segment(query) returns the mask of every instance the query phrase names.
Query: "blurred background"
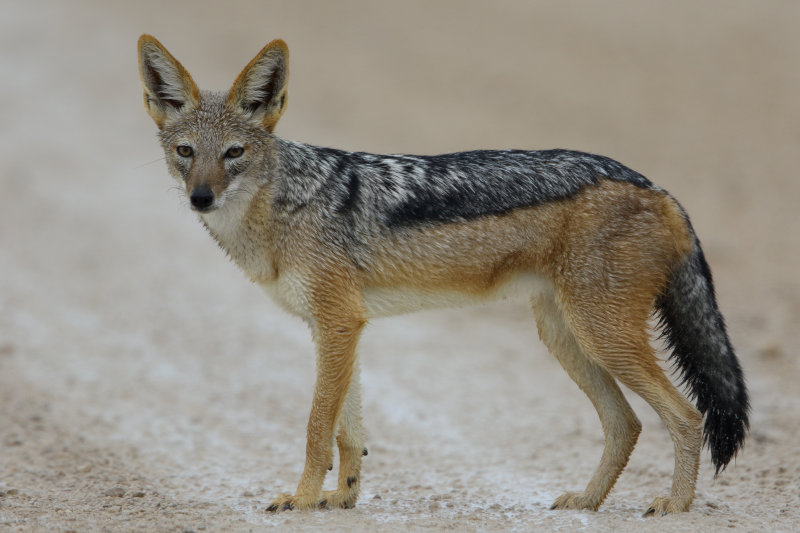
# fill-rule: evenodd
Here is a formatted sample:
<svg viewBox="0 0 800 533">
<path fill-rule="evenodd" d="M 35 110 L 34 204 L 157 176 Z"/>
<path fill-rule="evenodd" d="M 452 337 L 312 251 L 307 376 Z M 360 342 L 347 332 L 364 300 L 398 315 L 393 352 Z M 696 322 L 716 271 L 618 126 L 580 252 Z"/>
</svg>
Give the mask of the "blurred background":
<svg viewBox="0 0 800 533">
<path fill-rule="evenodd" d="M 266 517 L 260 511 L 275 494 L 292 489 L 302 466 L 305 419 L 313 385 L 313 349 L 303 323 L 286 316 L 244 278 L 207 237 L 166 172 L 153 124 L 142 107 L 135 46 L 140 33 L 152 33 L 182 62 L 202 89 L 226 89 L 247 62 L 270 40 L 281 36 L 291 48 L 289 106 L 275 133 L 293 140 L 351 150 L 429 154 L 482 148 L 575 149 L 607 155 L 641 172 L 676 196 L 691 215 L 716 278 L 718 296 L 753 392 L 754 426 L 749 445 L 726 485 L 713 482 L 705 455 L 695 507 L 710 528 L 752 524 L 798 524 L 798 408 L 800 404 L 796 347 L 800 341 L 800 218 L 797 213 L 800 127 L 800 3 L 789 1 L 500 1 L 310 2 L 293 0 L 212 2 L 1 2 L 0 39 L 0 449 L 0 525 L 85 528 L 122 517 L 134 525 L 244 527 L 271 521 L 304 529 L 340 517 Z M 373 323 L 362 342 L 367 430 L 379 457 L 366 461 L 363 502 L 343 523 L 402 525 L 424 520 L 491 528 L 581 525 L 581 516 L 544 512 L 561 490 L 582 487 L 599 457 L 602 438 L 594 410 L 538 342 L 529 309 L 501 306 L 405 317 Z M 633 517 L 670 484 L 672 457 L 665 430 L 644 403 L 630 399 L 646 426 L 630 466 L 597 519 L 617 527 L 636 527 L 616 516 Z M 112 509 L 108 494 L 121 487 Z"/>
</svg>

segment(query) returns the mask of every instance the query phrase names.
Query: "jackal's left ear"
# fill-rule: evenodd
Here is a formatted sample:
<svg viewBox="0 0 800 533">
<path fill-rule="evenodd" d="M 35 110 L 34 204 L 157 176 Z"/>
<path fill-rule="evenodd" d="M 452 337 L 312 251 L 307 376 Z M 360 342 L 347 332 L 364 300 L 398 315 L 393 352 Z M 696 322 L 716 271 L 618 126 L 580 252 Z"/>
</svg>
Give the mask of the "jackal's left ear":
<svg viewBox="0 0 800 533">
<path fill-rule="evenodd" d="M 227 101 L 229 106 L 245 114 L 262 125 L 267 131 L 272 132 L 276 124 L 285 110 L 287 103 L 288 65 L 288 47 L 283 40 L 278 39 L 271 42 L 261 50 L 258 54 L 242 71 L 236 79 L 230 91 Z"/>
</svg>

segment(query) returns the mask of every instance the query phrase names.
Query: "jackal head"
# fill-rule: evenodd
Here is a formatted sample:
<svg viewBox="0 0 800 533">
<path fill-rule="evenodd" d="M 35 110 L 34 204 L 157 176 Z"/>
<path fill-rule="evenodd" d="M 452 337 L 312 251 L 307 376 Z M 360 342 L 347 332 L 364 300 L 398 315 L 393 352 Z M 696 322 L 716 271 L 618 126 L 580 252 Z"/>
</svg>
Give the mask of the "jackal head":
<svg viewBox="0 0 800 533">
<path fill-rule="evenodd" d="M 272 41 L 243 69 L 228 92 L 201 92 L 185 68 L 151 35 L 142 35 L 138 42 L 139 68 L 144 94 L 145 108 L 160 130 L 159 135 L 170 173 L 183 184 L 193 209 L 202 213 L 214 211 L 244 191 L 251 191 L 267 177 L 272 143 L 271 133 L 287 106 L 288 48 L 282 40 Z"/>
</svg>

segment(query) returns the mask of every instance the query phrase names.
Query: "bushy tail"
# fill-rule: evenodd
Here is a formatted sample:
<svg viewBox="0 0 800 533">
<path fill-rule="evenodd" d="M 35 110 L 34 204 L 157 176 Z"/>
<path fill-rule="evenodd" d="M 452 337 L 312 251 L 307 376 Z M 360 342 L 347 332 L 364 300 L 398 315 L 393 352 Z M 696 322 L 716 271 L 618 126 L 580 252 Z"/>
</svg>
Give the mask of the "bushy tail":
<svg viewBox="0 0 800 533">
<path fill-rule="evenodd" d="M 716 474 L 722 471 L 743 445 L 748 426 L 749 400 L 741 368 L 728 337 L 724 321 L 717 304 L 710 270 L 698 241 L 695 236 L 695 250 L 686 256 L 672 275 L 665 292 L 657 304 L 662 330 L 684 383 L 688 385 L 689 395 L 705 418 L 703 432 L 703 442 L 709 447 Z"/>
</svg>

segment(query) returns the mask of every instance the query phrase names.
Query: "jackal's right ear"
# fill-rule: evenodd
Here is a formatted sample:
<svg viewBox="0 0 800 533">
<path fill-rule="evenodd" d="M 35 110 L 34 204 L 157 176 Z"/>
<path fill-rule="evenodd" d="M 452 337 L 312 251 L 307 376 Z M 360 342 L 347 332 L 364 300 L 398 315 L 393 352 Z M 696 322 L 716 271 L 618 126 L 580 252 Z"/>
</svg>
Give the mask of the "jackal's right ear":
<svg viewBox="0 0 800 533">
<path fill-rule="evenodd" d="M 144 92 L 144 103 L 147 111 L 161 129 L 168 116 L 181 110 L 188 106 L 199 106 L 200 98 L 199 91 L 194 81 L 185 69 L 154 37 L 145 34 L 141 36 L 138 42 L 139 70 Z"/>
<path fill-rule="evenodd" d="M 288 48 L 284 40 L 276 39 L 263 48 L 259 53 L 242 71 L 236 79 L 230 91 L 227 102 L 230 107 L 244 114 L 261 124 L 267 131 L 272 132 L 276 124 L 286 108 L 287 100 L 288 68 Z"/>
</svg>

